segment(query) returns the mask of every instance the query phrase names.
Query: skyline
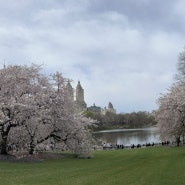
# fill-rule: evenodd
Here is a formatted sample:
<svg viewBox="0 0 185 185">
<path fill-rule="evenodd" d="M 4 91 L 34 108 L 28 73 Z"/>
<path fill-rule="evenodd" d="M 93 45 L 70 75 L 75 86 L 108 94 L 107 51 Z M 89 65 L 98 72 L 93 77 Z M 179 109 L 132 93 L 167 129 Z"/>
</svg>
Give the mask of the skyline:
<svg viewBox="0 0 185 185">
<path fill-rule="evenodd" d="M 154 0 L 117 0 L 113 1 L 109 0 L 43 0 L 36 1 L 32 0 L 5 0 L 7 1 L 0 0 L 0 64 L 2 68 L 4 64 L 29 65 L 32 63 L 38 64 L 43 66 L 43 73 L 48 75 L 57 71 L 61 72 L 65 77 L 74 80 L 71 84 L 75 89 L 79 80 L 84 90 L 85 101 L 88 107 L 94 104 L 103 108 L 111 101 L 117 112 L 126 112 L 151 111 L 157 109 L 156 102 L 161 93 L 166 93 L 168 88 L 173 84 L 179 54 L 183 49 L 185 45 L 184 31 L 185 33 L 184 14 L 185 1 L 181 0 L 170 0 L 166 1 Z"/>
</svg>

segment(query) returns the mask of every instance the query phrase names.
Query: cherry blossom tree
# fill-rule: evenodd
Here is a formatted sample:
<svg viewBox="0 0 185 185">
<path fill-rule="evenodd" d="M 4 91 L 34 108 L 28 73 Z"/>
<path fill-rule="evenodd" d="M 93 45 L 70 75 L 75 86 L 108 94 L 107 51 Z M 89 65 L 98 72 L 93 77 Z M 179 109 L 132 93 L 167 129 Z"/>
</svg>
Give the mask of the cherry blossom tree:
<svg viewBox="0 0 185 185">
<path fill-rule="evenodd" d="M 181 84 L 184 84 L 185 82 L 185 47 L 184 49 L 181 53 L 180 51 L 179 58 L 179 60 L 177 64 L 177 73 L 175 77 L 176 81 L 177 82 Z"/>
<path fill-rule="evenodd" d="M 73 151 L 80 156 L 90 156 L 91 153 L 93 148 L 92 143 L 93 145 L 93 139 L 90 130 L 96 121 L 89 119 L 82 115 L 76 115 L 74 110 L 75 106 L 72 92 L 69 91 L 68 86 L 69 79 L 67 79 L 63 78 L 62 74 L 57 72 L 52 76 L 53 87 L 54 86 L 55 87 L 53 93 L 50 97 L 51 97 L 51 105 L 50 103 L 51 110 L 53 130 L 51 133 L 52 138 L 57 142 L 62 143 L 64 148 L 67 148 Z"/>
<path fill-rule="evenodd" d="M 93 140 L 89 130 L 95 121 L 88 119 L 81 115 L 75 115 L 73 95 L 71 91 L 69 93 L 69 84 L 70 80 L 63 77 L 61 73 L 57 72 L 49 77 L 45 76 L 40 73 L 41 68 L 35 64 L 30 67 L 26 66 L 7 66 L 0 70 L 0 119 L 1 149 L 1 154 L 7 154 L 7 144 L 12 143 L 17 146 L 18 150 L 22 148 L 29 150 L 29 153 L 32 154 L 39 149 L 39 144 L 48 143 L 60 144 L 63 148 L 72 150 L 73 151 L 81 156 L 90 156 L 92 149 Z"/>
<path fill-rule="evenodd" d="M 157 122 L 161 131 L 162 137 L 165 139 L 176 140 L 177 145 L 179 146 L 182 137 L 184 143 L 185 129 L 185 98 L 184 100 L 185 94 L 185 50 L 179 54 L 179 61 L 177 64 L 177 74 L 175 78 L 175 82 L 171 87 L 166 94 L 162 95 L 158 100 L 159 109 L 155 112 Z"/>
<path fill-rule="evenodd" d="M 1 154 L 7 154 L 6 148 L 8 140 L 8 137 L 12 128 L 23 125 L 28 121 L 34 112 L 35 107 L 33 105 L 36 102 L 33 102 L 33 95 L 37 94 L 37 93 L 42 91 L 39 84 L 42 80 L 41 80 L 43 76 L 39 75 L 40 67 L 35 65 L 30 66 L 32 67 L 22 66 L 4 66 L 4 68 L 0 70 L 0 122 L 1 144 Z M 32 105 L 29 104 L 32 102 Z"/>
<path fill-rule="evenodd" d="M 159 108 L 156 112 L 156 117 L 161 133 L 163 139 L 168 140 L 175 140 L 179 147 L 180 139 L 184 137 L 185 133 L 185 102 L 184 98 L 185 92 L 185 87 L 180 85 L 179 85 L 171 87 L 168 93 L 160 97 L 158 101 L 159 107 Z"/>
</svg>

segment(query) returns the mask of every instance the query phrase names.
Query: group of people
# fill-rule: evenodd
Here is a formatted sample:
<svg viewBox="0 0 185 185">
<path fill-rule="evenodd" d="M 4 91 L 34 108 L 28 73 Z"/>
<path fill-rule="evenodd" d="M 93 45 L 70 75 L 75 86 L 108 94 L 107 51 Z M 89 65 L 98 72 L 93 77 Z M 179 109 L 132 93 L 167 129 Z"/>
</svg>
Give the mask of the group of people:
<svg viewBox="0 0 185 185">
<path fill-rule="evenodd" d="M 117 144 L 114 146 L 110 143 L 103 143 L 103 145 L 102 145 L 104 150 L 107 149 L 122 149 L 129 148 L 133 149 L 135 148 L 139 148 L 146 147 L 144 148 L 149 147 L 158 146 L 162 145 L 163 146 L 167 146 L 171 143 L 168 141 L 164 141 L 166 142 L 158 143 L 153 143 L 155 142 L 150 143 L 150 142 L 145 144 L 141 144 L 143 145 L 139 144 L 135 145 L 133 144 L 129 146 L 126 146 L 122 144 Z"/>
</svg>

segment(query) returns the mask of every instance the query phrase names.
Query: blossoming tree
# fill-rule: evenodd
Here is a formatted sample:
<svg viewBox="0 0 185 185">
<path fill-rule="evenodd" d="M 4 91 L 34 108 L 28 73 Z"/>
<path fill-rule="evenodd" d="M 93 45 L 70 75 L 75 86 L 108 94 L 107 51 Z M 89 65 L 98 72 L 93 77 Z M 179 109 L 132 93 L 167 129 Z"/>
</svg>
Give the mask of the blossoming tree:
<svg viewBox="0 0 185 185">
<path fill-rule="evenodd" d="M 184 51 L 180 53 L 179 60 L 179 61 L 177 65 L 177 70 L 178 72 L 176 76 L 176 81 L 171 87 L 168 91 L 168 93 L 161 96 L 158 100 L 159 109 L 156 112 L 156 119 L 158 123 L 162 136 L 164 139 L 168 139 L 174 141 L 174 139 L 179 147 L 179 144 L 182 139 L 184 143 L 185 129 L 185 98 L 184 100 L 185 94 L 185 51 Z"/>
<path fill-rule="evenodd" d="M 7 144 L 12 143 L 16 145 L 18 150 L 23 148 L 28 150 L 30 154 L 34 153 L 36 149 L 39 150 L 39 145 L 45 143 L 53 143 L 53 147 L 57 143 L 62 143 L 63 148 L 72 150 L 81 156 L 90 155 L 92 147 L 92 138 L 89 130 L 95 121 L 86 118 L 81 115 L 75 115 L 74 110 L 74 101 L 68 91 L 67 86 L 69 79 L 64 78 L 61 74 L 57 72 L 49 77 L 40 73 L 41 69 L 38 65 L 26 66 L 10 66 L 12 65 L 0 69 L 0 129 L 1 141 L 0 146 L 1 150 L 1 154 L 7 154 Z"/>
</svg>

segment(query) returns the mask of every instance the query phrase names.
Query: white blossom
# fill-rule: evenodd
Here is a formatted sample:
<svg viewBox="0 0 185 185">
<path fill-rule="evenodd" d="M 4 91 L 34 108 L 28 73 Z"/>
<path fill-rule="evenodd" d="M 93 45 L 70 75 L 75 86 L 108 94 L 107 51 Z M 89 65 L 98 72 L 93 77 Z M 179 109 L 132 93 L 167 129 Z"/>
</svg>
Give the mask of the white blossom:
<svg viewBox="0 0 185 185">
<path fill-rule="evenodd" d="M 31 65 L 30 67 L 26 66 L 7 66 L 0 70 L 0 123 L 1 145 L 1 153 L 7 154 L 6 146 L 9 143 L 16 145 L 17 149 L 28 149 L 30 154 L 34 153 L 36 149 L 43 148 L 42 145 L 52 143 L 52 148 L 55 146 L 62 146 L 64 147 L 59 149 L 69 149 L 75 152 L 81 156 L 90 156 L 92 151 L 92 146 L 93 140 L 89 130 L 95 121 L 87 118 L 81 115 L 75 115 L 74 110 L 74 101 L 68 93 L 66 85 L 70 80 L 63 77 L 61 73 L 57 72 L 49 77 L 42 75 L 40 71 L 40 67 L 36 65 Z"/>
</svg>

